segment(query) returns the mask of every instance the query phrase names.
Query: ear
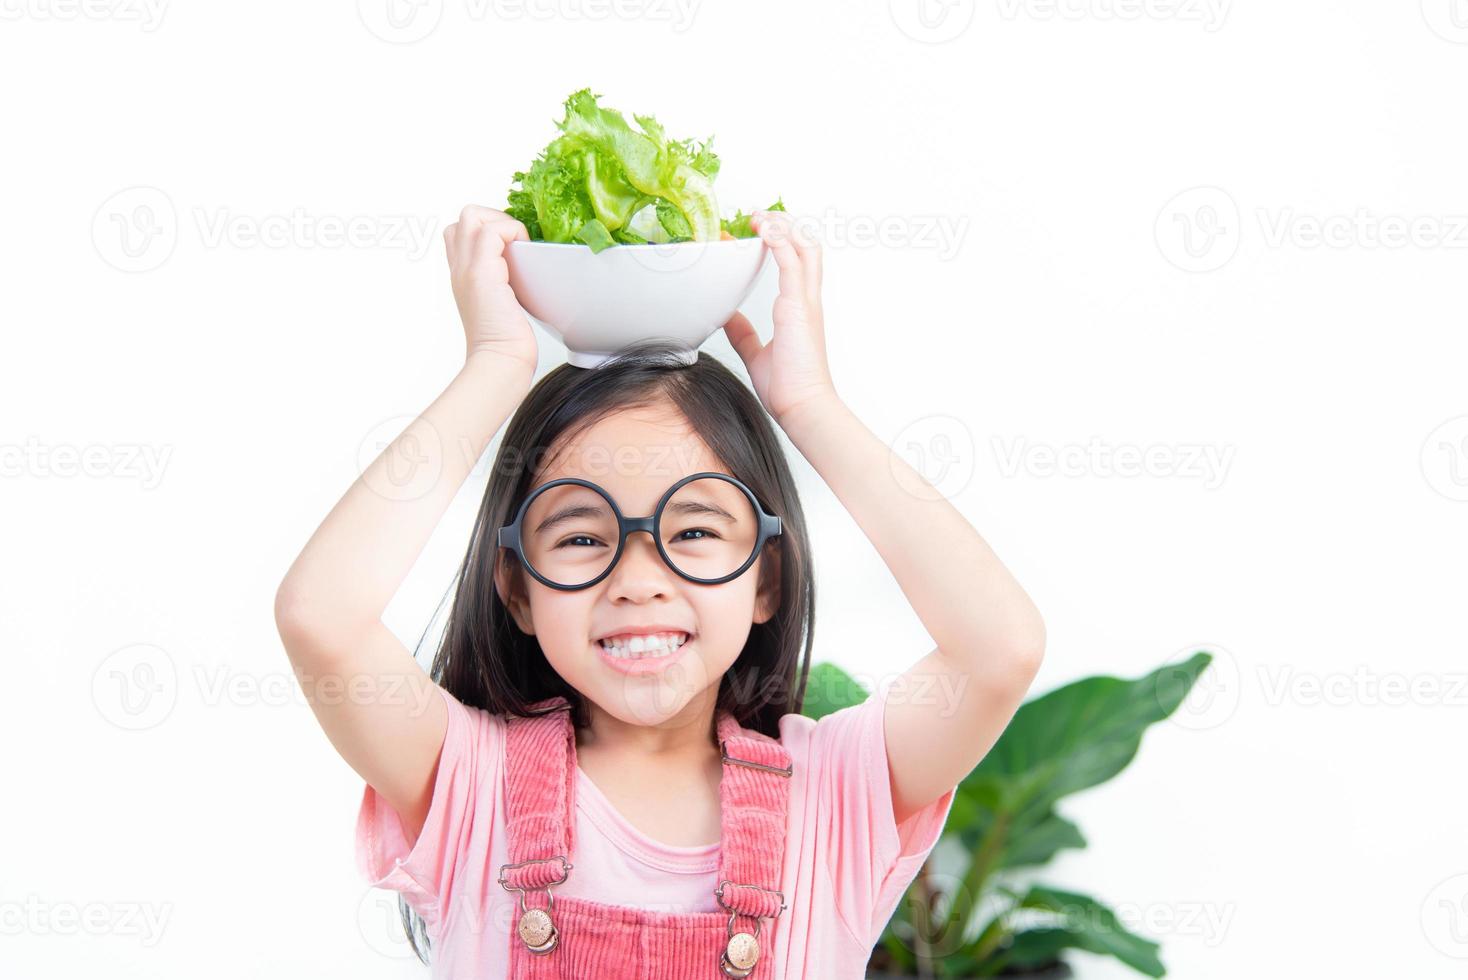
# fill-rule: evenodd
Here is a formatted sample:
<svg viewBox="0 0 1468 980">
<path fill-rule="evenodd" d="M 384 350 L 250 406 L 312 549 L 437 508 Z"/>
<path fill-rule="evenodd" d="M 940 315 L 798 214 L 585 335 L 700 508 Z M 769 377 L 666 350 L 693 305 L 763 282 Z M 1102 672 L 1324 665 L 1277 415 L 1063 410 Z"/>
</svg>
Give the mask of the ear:
<svg viewBox="0 0 1468 980">
<path fill-rule="evenodd" d="M 494 574 L 495 587 L 501 600 L 506 606 L 519 629 L 524 633 L 531 635 L 535 632 L 528 601 L 524 594 L 522 572 L 514 553 L 501 547 L 496 558 Z"/>
<path fill-rule="evenodd" d="M 767 544 L 759 560 L 760 568 L 759 585 L 756 597 L 753 621 L 757 623 L 763 623 L 769 620 L 779 608 L 780 601 L 782 570 L 780 541 L 774 540 Z"/>
</svg>

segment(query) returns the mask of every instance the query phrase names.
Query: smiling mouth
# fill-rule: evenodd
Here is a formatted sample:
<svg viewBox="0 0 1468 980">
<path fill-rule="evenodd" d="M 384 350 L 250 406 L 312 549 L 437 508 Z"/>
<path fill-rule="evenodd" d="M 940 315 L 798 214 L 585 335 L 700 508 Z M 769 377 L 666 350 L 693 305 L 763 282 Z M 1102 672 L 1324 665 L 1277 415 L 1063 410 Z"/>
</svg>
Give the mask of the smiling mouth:
<svg viewBox="0 0 1468 980">
<path fill-rule="evenodd" d="M 624 636 L 596 641 L 602 650 L 613 659 L 628 660 L 655 659 L 672 655 L 691 639 L 691 635 L 680 631 L 647 635 Z"/>
</svg>

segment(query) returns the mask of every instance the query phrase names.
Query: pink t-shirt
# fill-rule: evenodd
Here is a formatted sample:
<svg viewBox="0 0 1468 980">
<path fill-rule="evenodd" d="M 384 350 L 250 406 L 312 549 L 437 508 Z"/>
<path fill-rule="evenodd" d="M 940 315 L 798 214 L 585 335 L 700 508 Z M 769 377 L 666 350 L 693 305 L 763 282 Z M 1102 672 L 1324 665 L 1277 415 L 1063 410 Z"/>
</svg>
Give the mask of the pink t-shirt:
<svg viewBox="0 0 1468 980">
<path fill-rule="evenodd" d="M 816 721 L 794 712 L 780 718 L 778 737 L 793 759 L 781 888 L 788 904 L 775 931 L 773 975 L 780 980 L 860 980 L 874 945 L 904 893 L 938 839 L 953 801 L 953 788 L 899 826 L 894 824 L 883 721 L 885 698 L 880 694 Z M 448 724 L 433 795 L 423 830 L 410 849 L 397 813 L 366 784 L 357 819 L 356 846 L 359 869 L 375 887 L 399 891 L 423 919 L 432 942 L 432 977 L 460 980 L 506 976 L 510 932 L 519 915 L 518 897 L 497 883 L 498 868 L 508 862 L 504 815 L 504 727 L 502 717 L 463 704 L 441 688 L 448 710 Z M 631 826 L 578 766 L 577 775 L 574 871 L 554 892 L 606 903 L 675 912 L 715 912 L 719 843 L 683 848 L 657 842 Z"/>
</svg>

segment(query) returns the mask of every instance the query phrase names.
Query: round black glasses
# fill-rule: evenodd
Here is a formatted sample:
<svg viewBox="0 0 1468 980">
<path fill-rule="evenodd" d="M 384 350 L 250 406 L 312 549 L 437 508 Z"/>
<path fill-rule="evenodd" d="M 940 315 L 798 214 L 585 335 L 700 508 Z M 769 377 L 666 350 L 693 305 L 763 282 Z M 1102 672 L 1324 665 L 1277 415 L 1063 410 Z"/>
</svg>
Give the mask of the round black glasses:
<svg viewBox="0 0 1468 980">
<path fill-rule="evenodd" d="M 549 587 L 562 590 L 584 589 L 608 576 L 622 554 L 627 536 L 636 530 L 649 532 L 664 562 L 680 576 L 698 584 L 720 584 L 742 575 L 754 562 L 766 541 L 781 534 L 781 518 L 766 512 L 746 485 L 726 473 L 700 472 L 682 478 L 664 493 L 650 517 L 625 518 L 607 491 L 592 482 L 576 478 L 559 479 L 537 486 L 520 506 L 513 522 L 498 529 L 498 545 L 513 551 L 532 576 Z"/>
</svg>

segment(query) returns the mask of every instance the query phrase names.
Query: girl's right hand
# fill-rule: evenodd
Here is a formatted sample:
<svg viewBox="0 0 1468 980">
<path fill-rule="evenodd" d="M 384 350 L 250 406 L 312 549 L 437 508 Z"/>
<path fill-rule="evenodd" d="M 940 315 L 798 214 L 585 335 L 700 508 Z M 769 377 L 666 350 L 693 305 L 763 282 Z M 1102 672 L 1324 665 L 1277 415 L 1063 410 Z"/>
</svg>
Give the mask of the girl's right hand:
<svg viewBox="0 0 1468 980">
<path fill-rule="evenodd" d="M 508 267 L 503 255 L 508 243 L 515 240 L 530 240 L 523 223 L 498 210 L 470 205 L 462 210 L 459 221 L 446 227 L 444 234 L 453 292 L 466 334 L 466 359 L 475 353 L 488 352 L 505 358 L 512 363 L 525 366 L 533 373 L 538 366 L 538 346 L 533 329 L 508 283 Z"/>
</svg>

